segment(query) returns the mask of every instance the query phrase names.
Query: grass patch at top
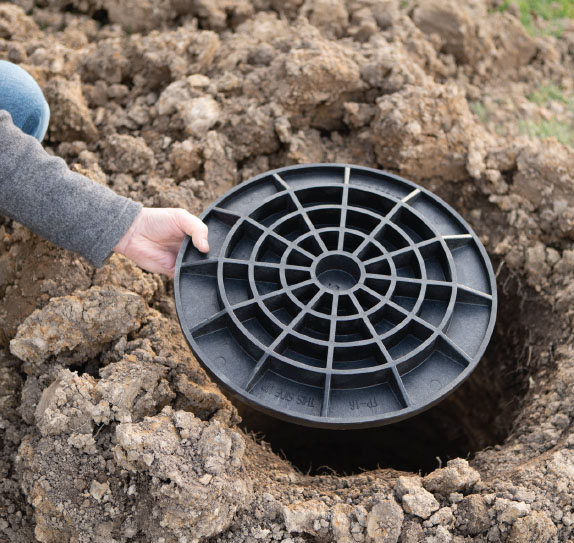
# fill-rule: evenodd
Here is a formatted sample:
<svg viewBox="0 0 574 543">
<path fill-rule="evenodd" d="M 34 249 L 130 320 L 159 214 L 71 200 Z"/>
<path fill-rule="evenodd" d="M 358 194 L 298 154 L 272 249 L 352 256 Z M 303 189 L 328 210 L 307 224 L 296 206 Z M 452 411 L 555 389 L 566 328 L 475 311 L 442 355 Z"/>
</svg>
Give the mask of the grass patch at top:
<svg viewBox="0 0 574 543">
<path fill-rule="evenodd" d="M 547 120 L 543 120 L 536 122 L 529 120 L 523 120 L 519 121 L 519 129 L 521 133 L 534 137 L 542 139 L 552 137 L 564 144 L 569 146 L 574 147 L 574 127 L 571 123 L 560 121 L 554 118 Z"/>
<path fill-rule="evenodd" d="M 539 85 L 529 92 L 526 96 L 529 101 L 541 106 L 547 106 L 552 102 L 558 102 L 565 108 L 566 118 L 562 119 L 551 118 L 538 121 L 526 120 L 519 121 L 519 128 L 521 133 L 540 138 L 554 137 L 560 142 L 570 146 L 574 146 L 574 122 L 569 119 L 574 119 L 574 96 L 565 95 L 564 91 L 554 83 L 547 83 Z"/>
<path fill-rule="evenodd" d="M 566 19 L 574 19 L 574 0 L 515 0 L 515 4 L 519 7 L 520 19 L 527 32 L 531 35 L 535 36 L 544 35 L 551 35 L 558 37 L 562 34 Z M 511 4 L 510 0 L 506 0 L 497 7 L 497 11 L 506 11 Z M 543 19 L 543 24 L 537 24 L 536 18 Z"/>
<path fill-rule="evenodd" d="M 553 101 L 557 101 L 566 104 L 573 99 L 571 98 L 566 99 L 563 92 L 560 87 L 553 83 L 546 84 L 542 84 L 537 87 L 526 95 L 528 100 L 538 105 L 545 105 Z"/>
<path fill-rule="evenodd" d="M 526 98 L 530 101 L 538 105 L 547 106 L 552 102 L 557 102 L 563 105 L 568 112 L 574 114 L 574 95 L 566 94 L 563 89 L 554 83 L 551 82 L 538 85 L 528 93 L 526 94 Z"/>
</svg>

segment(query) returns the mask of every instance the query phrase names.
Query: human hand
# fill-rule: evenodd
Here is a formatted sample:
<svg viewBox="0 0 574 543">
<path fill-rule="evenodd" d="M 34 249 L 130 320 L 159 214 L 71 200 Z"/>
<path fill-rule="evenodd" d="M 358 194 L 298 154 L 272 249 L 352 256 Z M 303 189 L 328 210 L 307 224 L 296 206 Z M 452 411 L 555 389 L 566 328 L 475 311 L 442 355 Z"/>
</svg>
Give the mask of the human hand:
<svg viewBox="0 0 574 543">
<path fill-rule="evenodd" d="M 208 230 L 206 225 L 198 218 L 183 209 L 167 208 L 143 208 L 140 212 L 126 233 L 113 250 L 129 258 L 142 268 L 153 273 L 162 273 L 173 277 L 177 255 L 182 242 L 187 234 L 191 236 L 194 246 L 203 253 L 210 251 L 207 236 Z"/>
</svg>

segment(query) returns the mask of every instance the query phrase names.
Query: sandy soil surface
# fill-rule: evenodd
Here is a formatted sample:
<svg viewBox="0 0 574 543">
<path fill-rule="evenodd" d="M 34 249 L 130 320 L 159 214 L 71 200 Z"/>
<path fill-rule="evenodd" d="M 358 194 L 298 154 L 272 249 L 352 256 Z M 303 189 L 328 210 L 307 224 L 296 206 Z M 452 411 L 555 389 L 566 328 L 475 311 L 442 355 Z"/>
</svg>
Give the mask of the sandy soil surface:
<svg viewBox="0 0 574 543">
<path fill-rule="evenodd" d="M 513 13 L 476 0 L 281 0 L 21 0 L 0 4 L 0 58 L 21 64 L 39 80 L 53 111 L 47 147 L 85 175 L 149 206 L 183 206 L 197 213 L 233 185 L 273 167 L 309 162 L 348 162 L 394 171 L 434 191 L 462 213 L 481 237 L 498 272 L 499 321 L 487 354 L 470 380 L 445 402 L 413 420 L 374 431 L 336 433 L 303 430 L 233 405 L 208 378 L 187 347 L 175 315 L 172 282 L 142 271 L 117 255 L 97 271 L 81 259 L 38 238 L 16 223 L 0 218 L 0 542 L 151 543 L 335 541 L 339 543 L 562 542 L 574 540 L 574 352 L 571 345 L 574 295 L 574 150 L 552 138 L 540 140 L 528 128 L 551 120 L 563 127 L 572 122 L 574 26 L 567 26 L 560 38 L 529 36 Z"/>
</svg>

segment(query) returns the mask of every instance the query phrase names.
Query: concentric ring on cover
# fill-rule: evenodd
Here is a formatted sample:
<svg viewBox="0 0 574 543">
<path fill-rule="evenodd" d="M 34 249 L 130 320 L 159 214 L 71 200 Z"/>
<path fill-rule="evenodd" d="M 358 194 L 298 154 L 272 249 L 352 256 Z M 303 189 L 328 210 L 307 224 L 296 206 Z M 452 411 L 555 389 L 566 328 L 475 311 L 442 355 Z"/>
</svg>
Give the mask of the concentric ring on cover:
<svg viewBox="0 0 574 543">
<path fill-rule="evenodd" d="M 384 424 L 410 416 L 433 405 L 465 380 L 478 363 L 490 338 L 496 315 L 496 295 L 494 275 L 485 250 L 476 235 L 458 214 L 436 196 L 411 182 L 378 170 L 338 164 L 289 167 L 264 174 L 242 184 L 220 198 L 202 216 L 209 228 L 210 254 L 202 255 L 187 239 L 182 246 L 176 266 L 175 288 L 178 317 L 192 350 L 211 374 L 239 399 L 280 418 L 312 426 L 347 428 Z"/>
</svg>

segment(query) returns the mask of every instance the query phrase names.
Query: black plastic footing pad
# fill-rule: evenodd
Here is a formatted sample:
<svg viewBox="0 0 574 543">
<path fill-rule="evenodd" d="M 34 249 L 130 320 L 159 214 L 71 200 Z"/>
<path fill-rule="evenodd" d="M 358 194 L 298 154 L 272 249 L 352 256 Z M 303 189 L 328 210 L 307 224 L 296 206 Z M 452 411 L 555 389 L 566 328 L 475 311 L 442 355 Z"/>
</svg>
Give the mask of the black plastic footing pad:
<svg viewBox="0 0 574 543">
<path fill-rule="evenodd" d="M 494 328 L 497 301 L 494 272 L 482 243 L 464 220 L 446 203 L 420 186 L 386 172 L 345 164 L 319 164 L 282 168 L 258 176 L 239 185 L 220 198 L 201 216 L 209 228 L 210 253 L 205 255 L 196 250 L 188 237 L 183 243 L 177 261 L 175 277 L 176 307 L 181 326 L 194 354 L 212 376 L 235 397 L 264 412 L 289 421 L 310 426 L 345 429 L 381 425 L 407 418 L 436 404 L 470 376 L 484 352 Z"/>
</svg>

